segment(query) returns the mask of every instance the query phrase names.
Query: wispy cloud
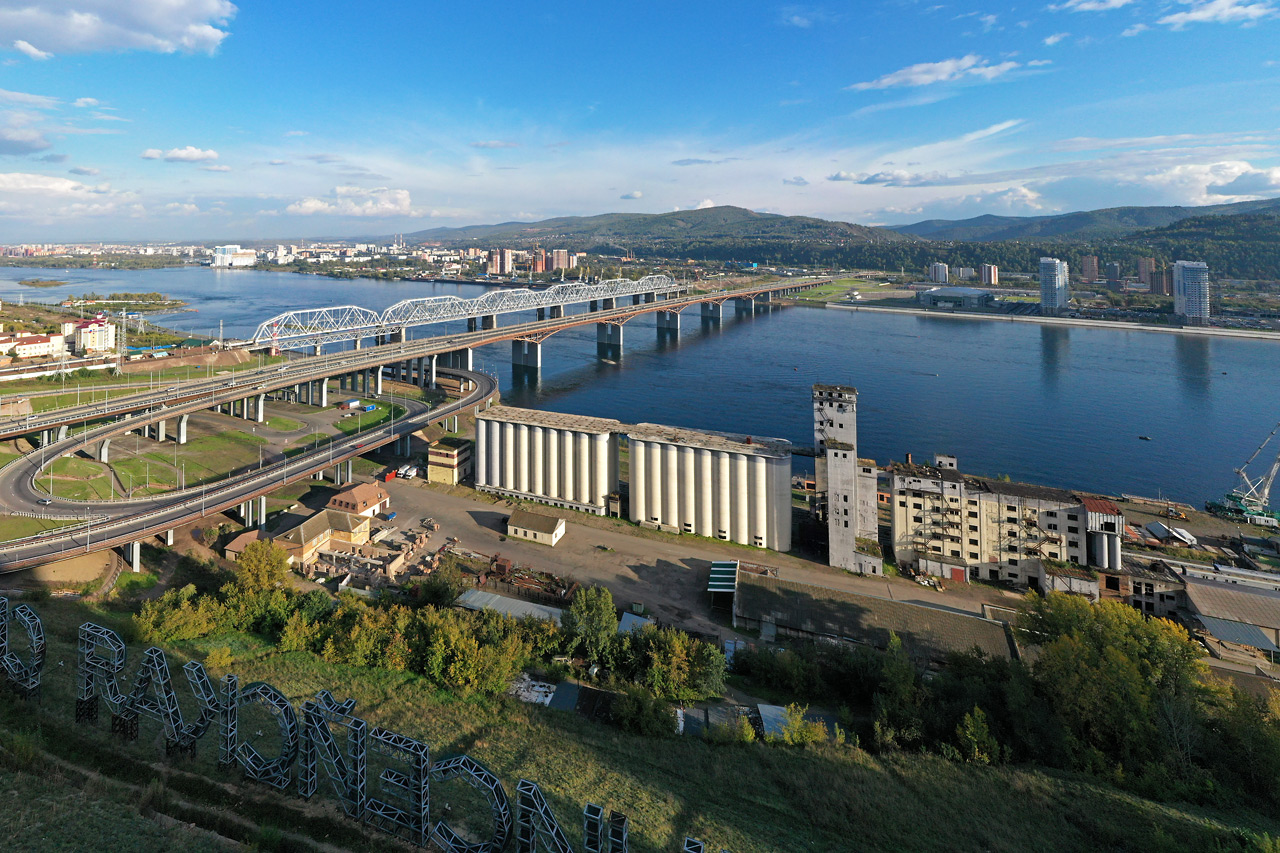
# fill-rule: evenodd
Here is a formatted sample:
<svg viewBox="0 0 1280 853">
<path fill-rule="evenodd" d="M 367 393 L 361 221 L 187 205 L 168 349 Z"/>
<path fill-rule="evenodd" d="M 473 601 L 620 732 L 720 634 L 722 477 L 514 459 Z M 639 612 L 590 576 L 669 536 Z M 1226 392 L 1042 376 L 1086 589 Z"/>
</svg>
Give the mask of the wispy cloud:
<svg viewBox="0 0 1280 853">
<path fill-rule="evenodd" d="M 700 165 L 709 165 L 714 163 L 715 161 L 705 159 L 691 158 L 686 158 L 673 161 L 671 161 L 671 165 L 680 166 L 682 167 Z"/>
<path fill-rule="evenodd" d="M 0 89 L 0 103 L 7 103 L 43 109 L 50 109 L 56 107 L 60 102 L 57 98 L 18 92 Z"/>
<path fill-rule="evenodd" d="M 1070 32 L 1058 32 L 1050 35 L 1043 39 L 1043 44 L 1047 46 L 1052 46 L 1057 44 L 1070 36 Z"/>
<path fill-rule="evenodd" d="M 1151 29 L 1147 24 L 1139 23 L 1125 29 L 1121 34 L 1124 37 L 1132 37 Z"/>
<path fill-rule="evenodd" d="M 996 64 L 977 54 L 970 54 L 965 56 L 936 62 L 914 64 L 882 76 L 874 80 L 853 84 L 849 89 L 860 91 L 902 87 L 924 86 L 944 82 L 972 79 L 990 81 L 1020 67 L 1020 63 L 1009 61 Z"/>
<path fill-rule="evenodd" d="M 800 176 L 796 176 L 791 178 L 782 178 L 782 184 L 790 186 L 808 186 L 809 182 L 804 178 Z"/>
<path fill-rule="evenodd" d="M 100 103 L 97 99 L 89 97 L 83 97 L 75 100 L 73 106 L 80 108 L 94 107 L 99 106 Z"/>
<path fill-rule="evenodd" d="M 506 149 L 519 147 L 519 142 L 500 140 L 484 140 L 470 142 L 469 146 L 473 148 L 484 149 Z"/>
<path fill-rule="evenodd" d="M 214 52 L 228 33 L 224 28 L 238 10 L 229 0 L 131 0 L 127 4 L 110 0 L 61 0 L 57 2 L 34 2 L 30 0 L 7 0 L 0 5 L 0 41 L 17 38 L 14 44 L 40 45 L 43 49 L 69 53 L 128 50 L 140 50 L 164 53 L 183 52 Z"/>
<path fill-rule="evenodd" d="M 1050 5 L 1050 9 L 1056 11 L 1086 12 L 1097 11 L 1107 11 L 1121 8 L 1135 2 L 1135 0 L 1065 0 L 1067 1 L 1057 5 Z"/>
<path fill-rule="evenodd" d="M 1179 0 L 1184 4 L 1192 6 L 1188 10 L 1167 15 L 1159 19 L 1158 23 L 1179 31 L 1191 23 L 1238 23 L 1247 25 L 1276 15 L 1277 9 L 1271 2 L 1246 2 L 1239 0 Z"/>
<path fill-rule="evenodd" d="M 407 190 L 385 188 L 366 189 L 350 186 L 335 187 L 329 198 L 307 197 L 291 204 L 286 208 L 286 212 L 299 215 L 338 215 L 369 218 L 404 217 L 414 215 L 410 194 Z"/>
<path fill-rule="evenodd" d="M 643 198 L 643 194 L 641 190 L 636 190 L 621 195 L 618 197 L 622 200 L 637 200 Z"/>
<path fill-rule="evenodd" d="M 55 55 L 39 49 L 26 40 L 18 39 L 13 42 L 13 48 L 34 60 L 41 61 L 51 59 Z"/>
<path fill-rule="evenodd" d="M 74 167 L 69 170 L 70 174 L 81 176 L 95 176 L 99 174 L 99 170 L 95 168 L 85 167 Z"/>
</svg>

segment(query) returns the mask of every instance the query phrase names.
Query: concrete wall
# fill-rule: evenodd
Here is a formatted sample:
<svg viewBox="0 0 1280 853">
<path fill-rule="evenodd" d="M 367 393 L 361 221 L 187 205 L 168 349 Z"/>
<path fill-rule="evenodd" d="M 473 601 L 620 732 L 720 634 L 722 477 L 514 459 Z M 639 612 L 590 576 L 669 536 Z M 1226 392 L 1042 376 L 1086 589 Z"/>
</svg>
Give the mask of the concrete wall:
<svg viewBox="0 0 1280 853">
<path fill-rule="evenodd" d="M 477 428 L 475 482 L 478 490 L 506 494 L 601 515 L 606 513 L 606 496 L 617 489 L 618 455 L 617 437 L 610 433 L 555 428 L 479 418 Z"/>
</svg>

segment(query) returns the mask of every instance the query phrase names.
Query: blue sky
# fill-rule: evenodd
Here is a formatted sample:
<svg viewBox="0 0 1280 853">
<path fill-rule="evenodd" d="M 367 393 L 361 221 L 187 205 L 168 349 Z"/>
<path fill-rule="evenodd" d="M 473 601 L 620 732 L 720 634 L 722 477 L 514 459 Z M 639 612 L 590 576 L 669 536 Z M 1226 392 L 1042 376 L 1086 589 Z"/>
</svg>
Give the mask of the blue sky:
<svg viewBox="0 0 1280 853">
<path fill-rule="evenodd" d="M 382 234 L 433 227 L 618 211 L 659 212 L 718 204 L 868 223 L 895 223 L 990 213 L 1028 215 L 1129 204 L 1209 204 L 1280 195 L 1280 0 L 1080 0 L 1020 5 L 884 0 L 824 5 L 674 3 L 378 2 L 242 3 L 212 0 L 0 0 L 0 243 L 31 241 L 268 238 Z"/>
</svg>

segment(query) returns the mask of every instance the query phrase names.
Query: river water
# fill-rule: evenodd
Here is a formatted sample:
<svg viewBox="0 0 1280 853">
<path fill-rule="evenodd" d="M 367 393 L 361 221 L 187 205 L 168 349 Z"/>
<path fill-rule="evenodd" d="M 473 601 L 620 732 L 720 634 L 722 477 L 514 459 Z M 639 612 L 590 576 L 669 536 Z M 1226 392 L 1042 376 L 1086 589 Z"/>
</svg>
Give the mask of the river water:
<svg viewBox="0 0 1280 853">
<path fill-rule="evenodd" d="M 885 463 L 911 451 L 919 462 L 938 452 L 956 454 L 962 471 L 1068 488 L 1170 497 L 1198 505 L 1236 485 L 1234 472 L 1280 419 L 1280 342 L 797 307 L 743 317 L 706 327 L 695 309 L 686 309 L 679 338 L 660 340 L 651 314 L 626 324 L 623 357 L 610 364 L 597 359 L 594 326 L 566 330 L 543 345 L 543 368 L 535 386 L 512 373 L 509 343 L 477 349 L 476 366 L 499 376 L 507 403 L 565 412 L 781 437 L 806 446 L 812 442 L 810 386 L 816 382 L 853 385 L 859 389 L 859 453 Z M 295 274 L 191 268 L 149 271 L 43 270 L 4 268 L 0 270 L 0 300 L 48 301 L 86 292 L 157 291 L 188 302 L 195 309 L 156 320 L 191 334 L 216 335 L 221 320 L 226 336 L 249 337 L 260 322 L 292 308 L 355 304 L 379 310 L 402 299 L 433 295 L 479 296 L 482 286 L 407 282 L 341 281 Z M 17 285 L 19 279 L 34 277 L 69 281 L 66 287 L 36 289 Z M 1264 452 L 1249 470 L 1256 474 L 1275 457 Z"/>
</svg>

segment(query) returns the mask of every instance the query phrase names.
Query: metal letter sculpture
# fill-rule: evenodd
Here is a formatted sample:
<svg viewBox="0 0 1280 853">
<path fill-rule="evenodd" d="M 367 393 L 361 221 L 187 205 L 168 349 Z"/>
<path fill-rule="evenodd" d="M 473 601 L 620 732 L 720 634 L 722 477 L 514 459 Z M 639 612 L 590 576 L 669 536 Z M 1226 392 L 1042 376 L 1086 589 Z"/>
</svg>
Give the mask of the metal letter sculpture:
<svg viewBox="0 0 1280 853">
<path fill-rule="evenodd" d="M 408 774 L 389 768 L 383 769 L 375 783 L 378 791 L 386 800 L 367 795 L 365 802 L 365 821 L 383 831 L 403 838 L 418 846 L 427 846 L 431 832 L 429 810 L 430 753 L 427 745 L 407 737 L 379 728 L 373 728 L 368 736 L 376 753 L 401 762 L 408 767 Z"/>
<path fill-rule="evenodd" d="M 303 720 L 302 759 L 298 784 L 298 794 L 307 799 L 314 795 L 318 785 L 317 761 L 323 765 L 327 776 L 347 815 L 358 820 L 362 819 L 365 810 L 366 752 L 366 725 L 364 721 L 349 714 L 355 708 L 353 699 L 339 705 L 328 691 L 322 691 L 316 702 L 306 701 L 302 707 Z M 338 747 L 330 727 L 331 722 L 343 727 L 347 730 L 347 753 L 345 758 Z"/>
<path fill-rule="evenodd" d="M 443 820 L 436 823 L 432 831 L 432 840 L 449 853 L 498 853 L 504 849 L 511 834 L 513 821 L 508 797 L 499 779 L 483 765 L 466 755 L 449 756 L 432 764 L 430 770 L 431 780 L 442 781 L 458 777 L 484 794 L 491 808 L 494 832 L 487 842 L 469 843 L 459 835 Z"/>
<path fill-rule="evenodd" d="M 117 683 L 117 678 L 124 668 L 126 657 L 126 649 L 123 642 L 115 632 L 92 623 L 85 623 L 80 626 L 78 637 L 77 699 L 76 722 L 91 722 L 97 719 L 99 686 L 112 712 L 112 732 L 120 731 L 122 724 L 115 710 L 123 705 L 125 698 Z M 99 652 L 103 649 L 107 652 L 105 656 Z"/>
<path fill-rule="evenodd" d="M 569 843 L 537 784 L 528 780 L 520 779 L 517 786 L 519 813 L 517 825 L 517 853 L 575 853 Z"/>
<path fill-rule="evenodd" d="M 35 698 L 39 692 L 46 651 L 45 639 L 41 621 L 34 611 L 26 604 L 17 605 L 10 616 L 8 599 L 0 596 L 0 668 L 15 690 L 25 699 Z M 29 639 L 29 658 L 25 663 L 9 646 L 8 626 L 11 618 L 21 624 Z"/>
<path fill-rule="evenodd" d="M 263 682 L 255 682 L 248 685 L 239 695 L 237 701 L 240 708 L 256 703 L 261 704 L 275 717 L 281 740 L 280 752 L 275 758 L 267 759 L 250 743 L 237 740 L 236 757 L 246 778 L 263 783 L 282 791 L 288 788 L 291 782 L 292 767 L 297 757 L 299 738 L 297 716 L 288 700 L 279 690 Z"/>
</svg>

